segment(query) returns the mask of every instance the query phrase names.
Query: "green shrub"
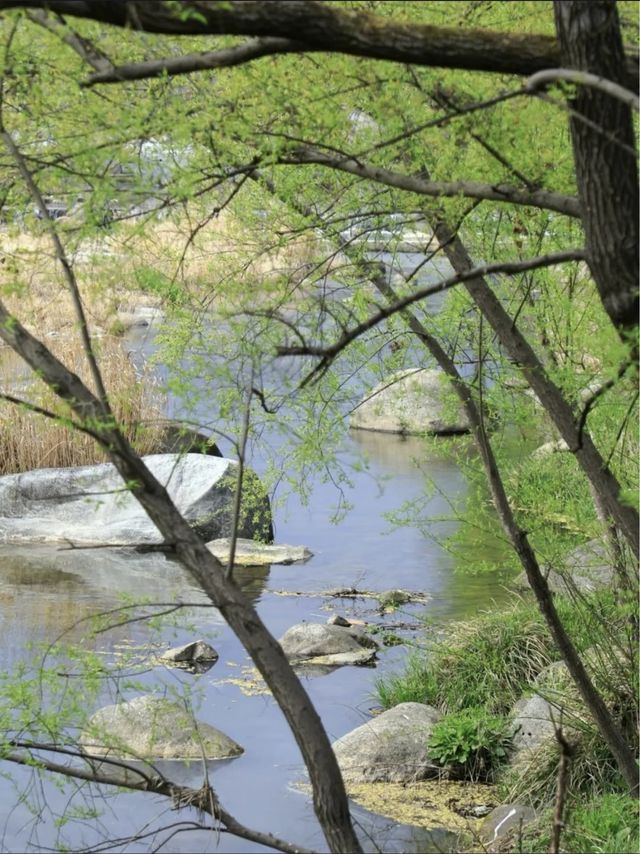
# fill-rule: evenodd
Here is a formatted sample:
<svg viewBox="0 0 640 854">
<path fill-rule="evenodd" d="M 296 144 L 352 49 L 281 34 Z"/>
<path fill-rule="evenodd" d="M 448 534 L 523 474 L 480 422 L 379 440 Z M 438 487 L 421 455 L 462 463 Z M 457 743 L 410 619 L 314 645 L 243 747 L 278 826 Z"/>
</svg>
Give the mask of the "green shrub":
<svg viewBox="0 0 640 854">
<path fill-rule="evenodd" d="M 505 761 L 511 744 L 511 733 L 507 721 L 500 717 L 489 715 L 483 708 L 473 708 L 448 715 L 435 725 L 429 741 L 429 755 L 440 764 L 449 768 L 453 776 L 478 781 L 486 781 L 492 777 L 497 767 Z"/>
</svg>

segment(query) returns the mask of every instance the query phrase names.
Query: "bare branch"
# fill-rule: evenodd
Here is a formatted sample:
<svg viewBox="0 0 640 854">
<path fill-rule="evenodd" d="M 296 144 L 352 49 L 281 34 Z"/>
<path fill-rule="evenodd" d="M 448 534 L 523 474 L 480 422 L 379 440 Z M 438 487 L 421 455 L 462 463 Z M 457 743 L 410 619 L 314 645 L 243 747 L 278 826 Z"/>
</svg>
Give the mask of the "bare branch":
<svg viewBox="0 0 640 854">
<path fill-rule="evenodd" d="M 53 33 L 74 50 L 79 56 L 99 73 L 105 73 L 114 67 L 111 60 L 93 43 L 76 32 L 59 19 L 48 15 L 46 11 L 37 10 L 28 13 L 27 18 Z"/>
<path fill-rule="evenodd" d="M 83 347 L 98 396 L 100 415 L 110 417 L 111 412 L 107 394 L 94 351 L 87 320 L 74 272 L 58 234 L 55 224 L 48 211 L 42 195 L 32 175 L 20 150 L 9 133 L 5 130 L 3 122 L 0 120 L 0 137 L 13 158 L 33 200 L 39 209 L 53 245 L 56 257 L 60 264 L 69 289 L 78 322 Z"/>
<path fill-rule="evenodd" d="M 232 47 L 212 51 L 188 54 L 178 57 L 156 59 L 143 62 L 117 66 L 97 71 L 80 84 L 84 87 L 88 87 L 103 83 L 118 83 L 126 81 L 154 78 L 162 76 L 175 76 L 209 69 L 231 67 L 249 62 L 265 56 L 295 52 L 300 52 L 306 49 L 302 43 L 288 39 L 273 38 L 251 40 Z"/>
<path fill-rule="evenodd" d="M 108 774 L 102 768 L 110 761 L 108 757 L 93 757 L 50 745 L 27 742 L 17 742 L 13 745 L 20 749 L 6 754 L 2 758 L 16 764 L 37 767 L 68 777 L 98 784 L 157 794 L 170 798 L 178 806 L 190 805 L 220 821 L 224 827 L 216 828 L 238 837 L 290 854 L 314 854 L 311 850 L 288 842 L 268 833 L 264 833 L 247 827 L 238 821 L 222 807 L 213 789 L 207 783 L 199 789 L 176 784 L 161 776 L 148 776 L 135 767 L 122 763 L 123 774 Z M 95 759 L 97 764 L 89 769 L 63 764 L 34 754 L 33 750 L 75 755 L 88 760 Z M 138 782 L 130 778 L 133 773 L 141 778 Z"/>
<path fill-rule="evenodd" d="M 564 81 L 597 89 L 619 100 L 637 112 L 640 112 L 640 100 L 635 93 L 612 81 L 585 71 L 563 68 L 556 68 L 540 71 L 529 77 L 525 84 L 525 92 L 536 93 L 541 89 L 545 89 L 551 84 L 558 81 Z"/>
<path fill-rule="evenodd" d="M 577 198 L 545 190 L 526 190 L 506 185 L 492 185 L 469 181 L 444 182 L 427 180 L 382 168 L 377 166 L 365 164 L 351 157 L 332 156 L 325 152 L 310 146 L 305 146 L 279 156 L 277 162 L 284 164 L 318 164 L 377 182 L 389 186 L 423 195 L 437 198 L 462 196 L 475 199 L 533 207 L 550 210 L 575 218 L 580 218 L 580 208 Z"/>
<path fill-rule="evenodd" d="M 577 430 L 580 445 L 582 441 L 582 436 L 588 416 L 595 403 L 621 379 L 629 368 L 635 363 L 631 360 L 625 360 L 620 366 L 615 375 L 605 382 L 599 385 L 586 401 L 579 420 Z"/>
</svg>

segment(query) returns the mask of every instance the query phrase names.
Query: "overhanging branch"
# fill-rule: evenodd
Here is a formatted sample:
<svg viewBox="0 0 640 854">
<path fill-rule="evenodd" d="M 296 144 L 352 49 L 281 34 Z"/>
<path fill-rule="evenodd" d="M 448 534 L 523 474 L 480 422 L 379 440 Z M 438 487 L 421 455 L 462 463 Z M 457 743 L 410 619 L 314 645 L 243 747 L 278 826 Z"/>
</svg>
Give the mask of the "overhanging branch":
<svg viewBox="0 0 640 854">
<path fill-rule="evenodd" d="M 214 51 L 187 54 L 182 56 L 150 60 L 143 62 L 117 66 L 93 73 L 81 85 L 85 87 L 106 83 L 114 83 L 165 76 L 173 76 L 210 69 L 229 67 L 247 63 L 253 60 L 270 55 L 305 51 L 304 44 L 293 40 L 277 38 L 267 38 L 248 41 L 239 45 Z"/>
<path fill-rule="evenodd" d="M 302 146 L 278 157 L 277 163 L 293 165 L 316 164 L 341 171 L 382 184 L 418 194 L 437 198 L 446 197 L 464 197 L 482 200 L 526 206 L 549 210 L 575 218 L 580 218 L 580 210 L 577 198 L 545 190 L 527 190 L 508 185 L 492 185 L 469 181 L 457 181 L 447 182 L 426 180 L 362 162 L 351 157 L 335 155 L 311 146 Z"/>
<path fill-rule="evenodd" d="M 411 64 L 529 76 L 543 69 L 562 65 L 556 38 L 542 35 L 507 33 L 478 29 L 438 27 L 387 18 L 369 13 L 341 8 L 336 4 L 305 0 L 229 0 L 223 3 L 212 0 L 185 0 L 177 4 L 161 0 L 17 0 L 0 0 L 0 11 L 20 7 L 47 9 L 56 14 L 75 16 L 125 28 L 169 35 L 239 35 L 280 38 L 305 43 L 305 50 L 327 51 Z M 626 58 L 627 87 L 635 91 L 638 84 L 637 58 L 629 54 Z"/>
<path fill-rule="evenodd" d="M 513 275 L 531 270 L 567 262 L 584 260 L 585 254 L 583 250 L 569 250 L 561 252 L 552 253 L 524 261 L 480 265 L 462 273 L 458 273 L 437 284 L 418 289 L 404 298 L 398 299 L 381 308 L 367 319 L 342 335 L 333 345 L 325 347 L 303 346 L 278 348 L 278 355 L 308 355 L 321 357 L 321 361 L 304 380 L 303 385 L 308 384 L 311 380 L 325 372 L 337 355 L 361 335 L 370 330 L 386 319 L 402 311 L 411 305 L 426 298 L 447 290 L 460 283 L 498 273 Z"/>
</svg>

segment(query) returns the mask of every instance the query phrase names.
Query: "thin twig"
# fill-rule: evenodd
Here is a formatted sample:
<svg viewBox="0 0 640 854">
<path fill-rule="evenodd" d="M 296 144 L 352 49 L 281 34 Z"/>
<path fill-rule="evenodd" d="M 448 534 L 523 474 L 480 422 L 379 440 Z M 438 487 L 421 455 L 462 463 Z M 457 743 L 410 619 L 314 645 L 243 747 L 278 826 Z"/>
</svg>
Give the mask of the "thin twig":
<svg viewBox="0 0 640 854">
<path fill-rule="evenodd" d="M 560 759 L 557 776 L 555 805 L 551 839 L 549 849 L 549 854 L 559 854 L 561 835 L 564 828 L 564 812 L 566 803 L 568 784 L 568 774 L 570 762 L 573 754 L 573 749 L 563 734 L 561 722 L 555 729 L 555 736 L 560 748 Z"/>
</svg>

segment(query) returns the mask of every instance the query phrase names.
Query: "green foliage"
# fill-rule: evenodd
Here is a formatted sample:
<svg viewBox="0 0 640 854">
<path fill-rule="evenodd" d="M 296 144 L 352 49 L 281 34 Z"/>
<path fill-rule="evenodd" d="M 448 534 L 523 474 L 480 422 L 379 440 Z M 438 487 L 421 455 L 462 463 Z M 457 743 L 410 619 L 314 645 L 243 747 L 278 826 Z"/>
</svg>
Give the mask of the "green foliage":
<svg viewBox="0 0 640 854">
<path fill-rule="evenodd" d="M 640 848 L 639 815 L 638 801 L 627 794 L 611 792 L 580 801 L 573 800 L 567 804 L 565 812 L 565 826 L 562 832 L 560 851 L 564 854 L 619 854 L 636 851 Z M 533 823 L 525 827 L 519 845 L 523 854 L 545 854 L 549 849 L 553 819 L 553 810 L 547 810 Z"/>
<path fill-rule="evenodd" d="M 454 776 L 477 781 L 492 779 L 498 767 L 506 760 L 511 742 L 511 734 L 508 722 L 503 718 L 488 714 L 484 708 L 475 707 L 447 715 L 435 725 L 429 741 L 429 754 L 440 764 L 447 767 Z"/>
<path fill-rule="evenodd" d="M 578 806 L 571 813 L 564 841 L 564 845 L 568 851 L 586 854 L 616 854 L 623 851 L 635 851 L 640 847 L 639 826 L 639 810 L 638 801 L 624 794 L 606 794 Z"/>
<path fill-rule="evenodd" d="M 492 713 L 505 714 L 545 667 L 558 659 L 559 654 L 536 605 L 522 601 L 499 611 L 489 613 L 471 622 L 455 624 L 444 639 L 434 643 L 427 652 L 410 656 L 404 673 L 378 683 L 377 688 L 381 702 L 386 708 L 404 701 L 426 702 L 453 711 L 482 706 Z M 563 620 L 579 649 L 592 645 L 598 639 L 598 625 L 602 634 L 603 619 L 610 620 L 617 610 L 610 596 L 604 595 L 580 607 L 560 600 L 557 604 Z"/>
</svg>

